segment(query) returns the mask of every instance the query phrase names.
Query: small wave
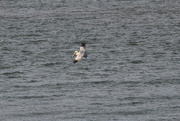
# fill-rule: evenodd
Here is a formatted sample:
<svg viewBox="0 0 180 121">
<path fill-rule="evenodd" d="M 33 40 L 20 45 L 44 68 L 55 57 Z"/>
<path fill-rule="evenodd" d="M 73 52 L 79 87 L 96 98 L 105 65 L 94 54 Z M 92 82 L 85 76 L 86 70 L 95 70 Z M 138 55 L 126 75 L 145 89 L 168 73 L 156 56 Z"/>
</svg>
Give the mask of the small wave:
<svg viewBox="0 0 180 121">
<path fill-rule="evenodd" d="M 61 64 L 58 62 L 49 62 L 44 64 L 42 65 L 44 66 L 48 66 L 46 67 L 57 65 Z"/>
<path fill-rule="evenodd" d="M 36 44 L 44 42 L 46 42 L 46 40 L 42 40 L 44 39 L 40 40 L 33 40 L 29 42 L 35 44 Z M 41 35 L 35 34 L 36 35 L 31 34 L 27 35 L 30 36 L 39 36 Z"/>
<path fill-rule="evenodd" d="M 131 62 L 131 63 L 136 64 L 144 63 L 144 61 L 140 60 L 134 60 L 132 61 Z"/>
<path fill-rule="evenodd" d="M 180 84 L 180 80 L 178 79 L 155 79 L 157 80 L 153 80 L 145 82 L 144 84 L 151 85 L 157 85 L 155 86 L 160 85 L 172 84 L 176 85 L 174 84 Z"/>
<path fill-rule="evenodd" d="M 0 43 L 4 43 L 6 41 L 4 40 L 0 40 Z"/>
<path fill-rule="evenodd" d="M 145 109 L 143 110 L 128 111 L 122 111 L 114 112 L 115 114 L 120 115 L 145 115 L 153 111 L 152 109 Z"/>
<path fill-rule="evenodd" d="M 129 42 L 128 45 L 133 46 L 137 46 L 138 44 L 138 42 Z"/>
<path fill-rule="evenodd" d="M 40 95 L 42 96 L 21 96 L 16 98 L 23 99 L 31 99 L 42 98 L 46 98 L 50 96 L 46 96 Z"/>
<path fill-rule="evenodd" d="M 15 71 L 13 72 L 6 72 L 2 74 L 4 75 L 8 75 L 6 76 L 10 75 L 13 75 L 22 74 L 24 73 L 19 71 Z"/>
<path fill-rule="evenodd" d="M 115 83 L 116 82 L 107 80 L 105 81 L 97 81 L 87 82 L 83 82 L 83 84 L 89 84 L 87 85 L 94 84 L 99 85 L 103 85 Z"/>
</svg>

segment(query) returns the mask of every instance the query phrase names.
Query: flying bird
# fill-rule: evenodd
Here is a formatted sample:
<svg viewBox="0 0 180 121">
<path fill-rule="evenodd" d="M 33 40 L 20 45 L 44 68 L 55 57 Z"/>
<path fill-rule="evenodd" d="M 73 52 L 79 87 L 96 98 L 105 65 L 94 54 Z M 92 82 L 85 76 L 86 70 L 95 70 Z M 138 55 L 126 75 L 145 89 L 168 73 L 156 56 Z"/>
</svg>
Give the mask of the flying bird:
<svg viewBox="0 0 180 121">
<path fill-rule="evenodd" d="M 73 62 L 73 63 L 77 63 L 79 61 L 84 57 L 85 58 L 87 58 L 86 47 L 85 43 L 81 43 L 81 46 L 79 51 L 75 51 L 73 55 L 72 56 L 73 59 L 75 55 L 76 56 Z"/>
</svg>

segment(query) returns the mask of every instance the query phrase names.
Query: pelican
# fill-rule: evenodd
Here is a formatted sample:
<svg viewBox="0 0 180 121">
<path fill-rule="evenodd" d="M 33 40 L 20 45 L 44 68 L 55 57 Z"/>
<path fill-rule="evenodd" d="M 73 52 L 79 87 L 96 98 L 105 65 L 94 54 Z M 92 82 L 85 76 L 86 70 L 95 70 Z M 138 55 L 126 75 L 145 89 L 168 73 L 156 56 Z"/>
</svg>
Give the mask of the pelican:
<svg viewBox="0 0 180 121">
<path fill-rule="evenodd" d="M 72 56 L 73 59 L 75 55 L 76 56 L 73 62 L 73 63 L 77 63 L 79 61 L 84 57 L 85 58 L 87 58 L 86 49 L 86 45 L 83 43 L 82 43 L 79 51 L 75 51 L 73 55 Z"/>
</svg>

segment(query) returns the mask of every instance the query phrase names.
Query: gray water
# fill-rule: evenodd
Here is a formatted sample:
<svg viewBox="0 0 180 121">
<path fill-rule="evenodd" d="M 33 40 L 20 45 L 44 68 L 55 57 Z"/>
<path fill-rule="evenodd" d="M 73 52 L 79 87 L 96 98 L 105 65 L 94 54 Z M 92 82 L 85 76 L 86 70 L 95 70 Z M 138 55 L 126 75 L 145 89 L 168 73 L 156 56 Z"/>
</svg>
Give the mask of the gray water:
<svg viewBox="0 0 180 121">
<path fill-rule="evenodd" d="M 0 121 L 117 121 L 180 121 L 180 1 L 176 0 L 1 0 L 0 3 Z M 87 45 L 88 59 L 84 59 L 74 65 L 71 56 L 75 50 L 78 50 L 81 42 L 85 42 Z"/>
</svg>

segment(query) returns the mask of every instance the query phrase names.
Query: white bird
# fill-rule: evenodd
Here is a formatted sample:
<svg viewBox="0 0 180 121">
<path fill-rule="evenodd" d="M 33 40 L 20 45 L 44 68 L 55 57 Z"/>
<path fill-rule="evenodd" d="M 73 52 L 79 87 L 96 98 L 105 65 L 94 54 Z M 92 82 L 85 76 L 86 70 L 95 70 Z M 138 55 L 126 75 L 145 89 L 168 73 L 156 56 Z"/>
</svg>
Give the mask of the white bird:
<svg viewBox="0 0 180 121">
<path fill-rule="evenodd" d="M 77 51 L 76 50 L 72 56 L 72 59 L 75 55 L 76 56 L 74 61 L 73 62 L 73 63 L 77 63 L 79 61 L 84 57 L 87 58 L 86 50 L 84 49 L 86 49 L 86 45 L 83 43 L 82 42 L 79 52 Z"/>
</svg>

